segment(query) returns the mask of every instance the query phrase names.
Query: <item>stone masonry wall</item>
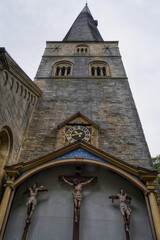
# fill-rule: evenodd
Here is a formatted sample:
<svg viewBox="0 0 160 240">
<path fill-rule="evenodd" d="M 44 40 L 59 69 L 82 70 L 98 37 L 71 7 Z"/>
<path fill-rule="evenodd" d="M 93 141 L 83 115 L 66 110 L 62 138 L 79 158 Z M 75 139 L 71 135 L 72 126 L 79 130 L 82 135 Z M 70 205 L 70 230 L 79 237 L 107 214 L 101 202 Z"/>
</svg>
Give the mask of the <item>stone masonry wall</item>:
<svg viewBox="0 0 160 240">
<path fill-rule="evenodd" d="M 9 127 L 13 135 L 13 146 L 11 154 L 9 159 L 8 164 L 14 164 L 17 162 L 17 158 L 22 144 L 23 139 L 29 123 L 30 118 L 36 102 L 37 101 L 37 97 L 21 82 L 7 70 L 2 70 L 4 71 L 0 71 L 0 130 L 5 126 Z"/>
<path fill-rule="evenodd" d="M 22 148 L 22 152 L 19 161 L 28 161 L 54 151 L 61 147 L 61 144 L 57 144 L 59 140 L 58 137 L 58 125 L 79 111 L 92 121 L 99 125 L 100 128 L 98 133 L 99 145 L 100 149 L 118 158 L 134 165 L 138 165 L 142 167 L 151 168 L 150 156 L 141 125 L 133 99 L 118 48 L 118 42 L 88 43 L 89 51 L 87 54 L 79 54 L 75 53 L 75 48 L 77 43 L 64 43 L 48 42 L 47 46 L 35 79 L 35 83 L 40 87 L 43 92 L 42 97 L 38 100 L 34 114 Z M 104 61 L 109 64 L 111 75 L 110 77 L 94 77 L 88 76 L 89 63 L 96 60 L 100 61 Z M 67 60 L 73 62 L 73 75 L 68 77 L 57 77 L 53 76 L 53 69 L 54 63 L 61 60 Z M 104 49 L 109 45 L 109 50 Z M 60 50 L 55 50 L 57 46 Z"/>
</svg>

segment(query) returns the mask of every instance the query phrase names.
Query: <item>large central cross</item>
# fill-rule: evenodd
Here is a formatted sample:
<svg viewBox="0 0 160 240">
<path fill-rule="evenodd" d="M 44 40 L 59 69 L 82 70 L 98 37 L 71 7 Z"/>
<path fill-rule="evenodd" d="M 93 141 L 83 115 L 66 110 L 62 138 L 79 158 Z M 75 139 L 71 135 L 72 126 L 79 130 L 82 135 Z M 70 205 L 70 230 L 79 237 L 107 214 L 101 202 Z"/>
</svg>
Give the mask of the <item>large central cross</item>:
<svg viewBox="0 0 160 240">
<path fill-rule="evenodd" d="M 89 176 L 81 176 L 81 167 L 76 167 L 75 171 L 75 175 L 73 176 L 59 176 L 59 181 L 64 181 L 63 178 L 63 177 L 69 182 L 73 184 L 73 183 L 75 179 L 78 180 L 79 183 L 85 183 L 91 179 L 93 178 L 92 183 L 96 183 L 97 181 L 97 177 Z M 80 214 L 79 217 L 78 221 L 75 221 L 75 210 L 74 212 L 73 227 L 73 240 L 79 240 L 79 226 Z"/>
</svg>

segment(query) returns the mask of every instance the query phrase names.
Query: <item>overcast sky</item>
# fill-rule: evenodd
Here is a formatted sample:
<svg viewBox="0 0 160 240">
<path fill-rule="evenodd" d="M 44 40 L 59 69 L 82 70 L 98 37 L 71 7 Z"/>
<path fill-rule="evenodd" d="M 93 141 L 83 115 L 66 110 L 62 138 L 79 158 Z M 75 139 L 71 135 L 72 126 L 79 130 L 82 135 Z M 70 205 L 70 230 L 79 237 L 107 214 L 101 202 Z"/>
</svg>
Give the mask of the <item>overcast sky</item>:
<svg viewBox="0 0 160 240">
<path fill-rule="evenodd" d="M 88 5 L 95 20 L 98 20 L 98 27 L 103 38 L 106 41 L 118 40 L 122 58 L 136 105 L 151 154 L 153 157 L 160 154 L 160 92 L 160 0 L 88 0 Z M 82 0 L 77 1 L 73 0 L 63 0 L 59 1 L 55 0 L 0 0 L 0 46 L 5 48 L 12 57 L 29 76 L 33 80 L 41 60 L 45 47 L 45 41 L 61 41 L 68 31 L 74 21 L 85 5 L 86 1 Z"/>
</svg>

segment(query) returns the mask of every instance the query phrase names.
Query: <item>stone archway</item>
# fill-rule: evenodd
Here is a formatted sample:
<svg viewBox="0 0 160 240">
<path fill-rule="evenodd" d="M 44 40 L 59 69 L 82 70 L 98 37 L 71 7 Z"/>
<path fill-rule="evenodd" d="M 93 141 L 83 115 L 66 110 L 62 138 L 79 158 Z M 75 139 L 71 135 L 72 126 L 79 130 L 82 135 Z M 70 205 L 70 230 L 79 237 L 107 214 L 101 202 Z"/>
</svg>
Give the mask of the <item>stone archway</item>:
<svg viewBox="0 0 160 240">
<path fill-rule="evenodd" d="M 0 186 L 1 188 L 4 172 L 3 168 L 6 163 L 7 165 L 8 160 L 10 156 L 13 144 L 13 138 L 12 133 L 9 127 L 6 126 L 4 127 L 0 130 Z"/>
</svg>

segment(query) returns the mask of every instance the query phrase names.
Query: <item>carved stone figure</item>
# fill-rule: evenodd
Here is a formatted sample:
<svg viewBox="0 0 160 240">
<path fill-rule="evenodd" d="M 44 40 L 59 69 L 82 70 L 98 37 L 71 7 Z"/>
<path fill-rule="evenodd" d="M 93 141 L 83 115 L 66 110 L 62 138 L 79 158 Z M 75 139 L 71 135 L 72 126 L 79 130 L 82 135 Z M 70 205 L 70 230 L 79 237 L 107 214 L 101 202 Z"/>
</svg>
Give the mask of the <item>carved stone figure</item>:
<svg viewBox="0 0 160 240">
<path fill-rule="evenodd" d="M 48 191 L 48 189 L 47 189 L 43 186 L 38 187 L 37 183 L 36 182 L 33 186 L 28 188 L 24 194 L 27 193 L 29 194 L 29 197 L 27 203 L 26 202 L 27 208 L 27 216 L 26 223 L 30 223 L 31 219 L 32 216 L 37 203 L 36 197 L 38 192 L 39 191 L 43 192 L 44 191 Z"/>
<path fill-rule="evenodd" d="M 120 205 L 120 211 L 123 217 L 125 225 L 125 230 L 128 231 L 129 231 L 130 226 L 130 222 L 131 210 L 129 206 L 127 205 L 131 203 L 131 197 L 125 193 L 124 194 L 124 190 L 125 189 L 121 188 L 118 194 L 114 194 L 108 197 L 113 200 L 111 201 L 114 202 L 114 199 L 119 199 Z"/>
<path fill-rule="evenodd" d="M 66 180 L 64 176 L 61 178 L 65 181 L 64 182 L 68 184 L 74 188 L 73 198 L 74 202 L 74 210 L 75 222 L 78 222 L 79 221 L 80 209 L 81 204 L 82 200 L 82 191 L 83 186 L 84 186 L 92 182 L 94 178 L 93 177 L 87 181 L 82 183 L 77 179 L 75 179 L 74 178 L 73 183 L 72 183 Z"/>
</svg>

